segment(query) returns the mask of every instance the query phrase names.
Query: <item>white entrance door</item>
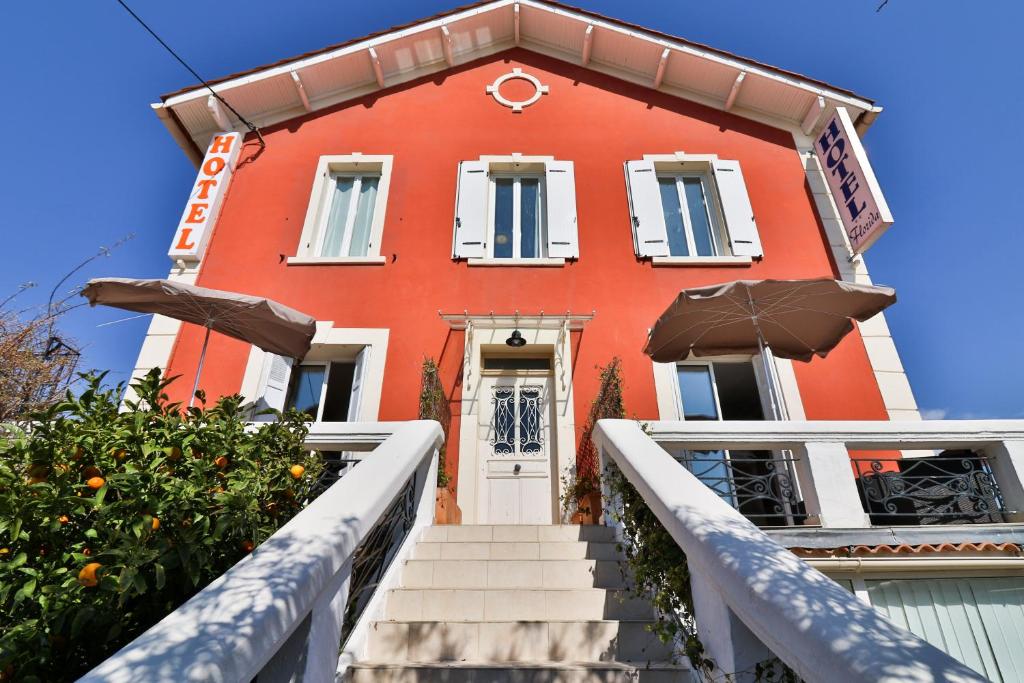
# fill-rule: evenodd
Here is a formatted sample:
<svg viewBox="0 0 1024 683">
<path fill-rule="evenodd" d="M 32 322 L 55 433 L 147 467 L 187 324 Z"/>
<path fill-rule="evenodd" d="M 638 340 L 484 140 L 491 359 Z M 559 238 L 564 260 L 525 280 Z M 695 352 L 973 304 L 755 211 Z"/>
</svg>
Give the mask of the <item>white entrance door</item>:
<svg viewBox="0 0 1024 683">
<path fill-rule="evenodd" d="M 552 524 L 553 506 L 551 478 L 552 424 L 551 377 L 496 376 L 484 378 L 481 387 L 482 400 L 478 418 L 478 457 L 479 473 L 478 520 L 488 524 Z"/>
</svg>

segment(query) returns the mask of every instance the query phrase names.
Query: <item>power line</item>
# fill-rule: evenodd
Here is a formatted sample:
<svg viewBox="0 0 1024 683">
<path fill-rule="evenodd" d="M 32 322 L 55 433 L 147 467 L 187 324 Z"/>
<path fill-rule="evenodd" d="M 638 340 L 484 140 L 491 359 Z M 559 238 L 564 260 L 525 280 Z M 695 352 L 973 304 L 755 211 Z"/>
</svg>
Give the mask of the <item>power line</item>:
<svg viewBox="0 0 1024 683">
<path fill-rule="evenodd" d="M 204 86 L 208 89 L 213 96 L 233 113 L 257 138 L 261 147 L 265 148 L 266 144 L 259 129 L 242 115 L 216 92 L 210 84 L 205 80 L 181 57 L 147 24 L 122 0 L 116 0 L 134 19 Z"/>
</svg>

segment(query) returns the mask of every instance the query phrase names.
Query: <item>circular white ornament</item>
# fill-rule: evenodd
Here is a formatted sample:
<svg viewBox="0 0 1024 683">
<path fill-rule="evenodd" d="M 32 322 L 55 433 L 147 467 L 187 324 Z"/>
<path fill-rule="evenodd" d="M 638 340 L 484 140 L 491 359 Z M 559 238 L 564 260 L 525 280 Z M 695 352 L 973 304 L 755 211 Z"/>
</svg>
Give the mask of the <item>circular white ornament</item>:
<svg viewBox="0 0 1024 683">
<path fill-rule="evenodd" d="M 542 95 L 549 93 L 549 86 L 542 85 L 538 78 L 523 71 L 516 66 L 512 71 L 497 78 L 494 82 L 486 87 L 486 92 L 494 97 L 496 101 L 504 106 L 511 108 L 514 113 L 521 113 L 524 107 L 530 106 L 539 100 Z M 518 101 L 512 101 L 501 95 L 500 88 L 506 81 L 515 79 L 525 80 L 533 85 L 535 89 L 534 94 L 526 100 Z"/>
</svg>

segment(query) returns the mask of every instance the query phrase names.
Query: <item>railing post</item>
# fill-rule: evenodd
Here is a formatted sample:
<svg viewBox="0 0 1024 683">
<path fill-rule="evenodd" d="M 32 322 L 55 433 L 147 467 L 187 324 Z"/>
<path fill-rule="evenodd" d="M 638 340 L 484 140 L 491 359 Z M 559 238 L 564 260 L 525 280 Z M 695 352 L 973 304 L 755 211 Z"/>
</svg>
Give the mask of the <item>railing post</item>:
<svg viewBox="0 0 1024 683">
<path fill-rule="evenodd" d="M 863 509 L 857 490 L 857 483 L 846 446 L 840 442 L 808 442 L 795 450 L 798 454 L 796 467 L 808 515 L 808 523 L 816 522 L 826 528 L 861 528 L 870 526 L 870 519 Z"/>
<path fill-rule="evenodd" d="M 1016 441 L 1002 441 L 983 449 L 1001 493 L 1006 508 L 1009 512 L 1005 516 L 1008 521 L 1019 522 L 1024 520 L 1024 440 Z"/>
<path fill-rule="evenodd" d="M 746 626 L 731 610 L 711 582 L 707 580 L 706 575 L 691 560 L 690 565 L 691 575 L 690 580 L 698 635 L 706 650 L 706 654 L 717 666 L 712 679 L 734 683 L 744 683 L 756 681 L 755 668 L 757 664 L 770 658 L 772 653 Z"/>
</svg>

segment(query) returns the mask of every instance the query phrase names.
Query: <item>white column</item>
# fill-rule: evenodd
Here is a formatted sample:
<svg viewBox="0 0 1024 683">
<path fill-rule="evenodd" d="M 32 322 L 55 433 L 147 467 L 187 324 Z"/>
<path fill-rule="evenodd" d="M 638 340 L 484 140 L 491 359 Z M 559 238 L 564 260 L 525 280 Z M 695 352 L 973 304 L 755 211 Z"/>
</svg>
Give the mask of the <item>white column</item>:
<svg viewBox="0 0 1024 683">
<path fill-rule="evenodd" d="M 743 623 L 732 611 L 703 572 L 690 561 L 691 584 L 698 634 L 707 656 L 714 661 L 716 668 L 712 675 L 713 680 L 734 683 L 751 683 L 756 680 L 754 673 L 756 665 L 772 657 L 772 653 Z"/>
<path fill-rule="evenodd" d="M 838 442 L 809 442 L 794 451 L 797 460 L 795 464 L 810 522 L 816 522 L 826 528 L 861 528 L 871 526 L 869 518 L 864 511 L 857 492 L 857 484 L 846 445 Z"/>
<path fill-rule="evenodd" d="M 1009 521 L 1019 522 L 1024 521 L 1024 441 L 1003 441 L 984 449 L 1007 509 L 1013 512 L 1007 516 Z"/>
</svg>

